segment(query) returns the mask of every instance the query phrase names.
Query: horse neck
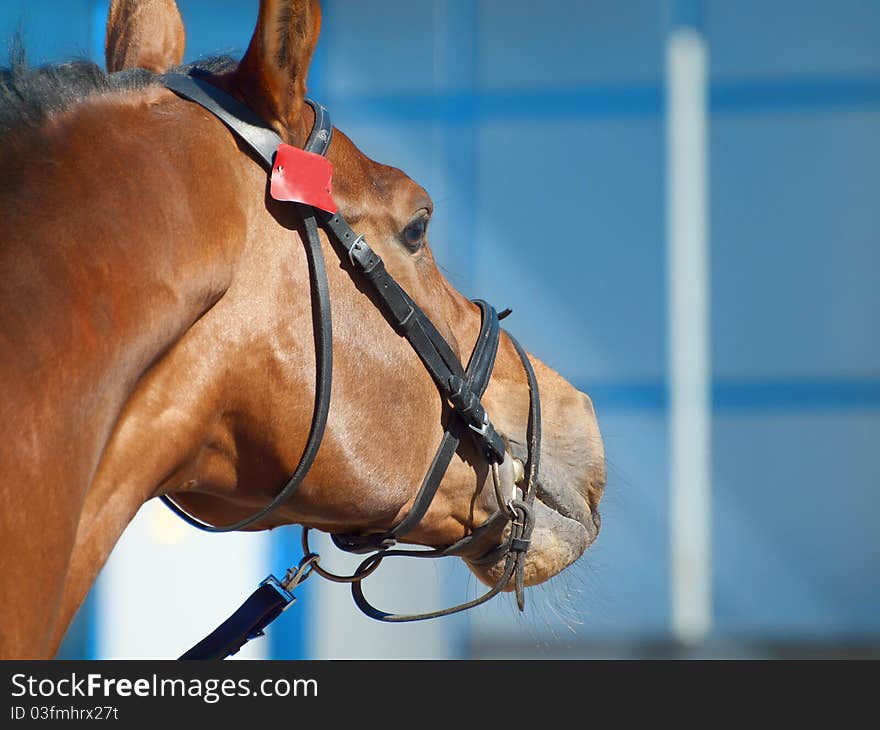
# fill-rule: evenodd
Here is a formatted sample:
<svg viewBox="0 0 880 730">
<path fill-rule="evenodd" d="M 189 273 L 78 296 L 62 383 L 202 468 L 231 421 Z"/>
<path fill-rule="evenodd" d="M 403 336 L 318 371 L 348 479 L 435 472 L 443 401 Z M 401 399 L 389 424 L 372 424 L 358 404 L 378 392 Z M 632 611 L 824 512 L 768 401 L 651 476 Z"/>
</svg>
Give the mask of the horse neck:
<svg viewBox="0 0 880 730">
<path fill-rule="evenodd" d="M 0 625 L 20 625 L 20 634 L 0 638 L 0 655 L 42 655 L 52 650 L 47 631 L 65 611 L 61 599 L 68 572 L 77 568 L 88 585 L 122 530 L 156 485 L 132 482 L 125 492 L 95 494 L 98 472 L 128 404 L 144 376 L 224 293 L 234 271 L 235 241 L 242 240 L 243 215 L 236 205 L 235 175 L 226 137 L 196 118 L 191 133 L 169 135 L 169 114 L 145 114 L 146 105 L 97 99 L 65 114 L 10 154 L 2 154 L 5 181 L 0 193 L 0 388 L 4 394 L 0 408 L 0 595 L 19 594 L 15 607 L 0 607 Z M 72 551 L 80 542 L 88 542 L 96 555 L 86 570 L 71 563 Z M 108 533 L 95 539 L 95 527 Z"/>
</svg>

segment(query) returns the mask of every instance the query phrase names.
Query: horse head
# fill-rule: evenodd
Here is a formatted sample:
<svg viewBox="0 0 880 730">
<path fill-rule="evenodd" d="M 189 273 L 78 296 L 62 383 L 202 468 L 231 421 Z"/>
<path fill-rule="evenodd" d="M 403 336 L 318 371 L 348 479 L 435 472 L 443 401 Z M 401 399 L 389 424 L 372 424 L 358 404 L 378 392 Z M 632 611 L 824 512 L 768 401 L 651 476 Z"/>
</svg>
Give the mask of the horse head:
<svg viewBox="0 0 880 730">
<path fill-rule="evenodd" d="M 185 35 L 173 0 L 113 1 L 108 29 L 107 64 L 115 73 L 33 119 L 8 125 L 0 150 L 6 180 L 0 193 L 0 263 L 6 276 L 0 309 L 1 381 L 14 395 L 3 406 L 3 496 L 10 539 L 20 538 L 17 567 L 7 560 L 0 575 L 24 585 L 23 601 L 41 589 L 26 571 L 40 569 L 61 587 L 52 606 L 21 622 L 48 627 L 45 642 L 9 642 L 9 654 L 50 653 L 123 529 L 146 500 L 164 494 L 205 523 L 223 525 L 242 520 L 270 503 L 302 459 L 314 415 L 318 369 L 312 281 L 307 254 L 308 232 L 299 207 L 271 199 L 264 167 L 216 117 L 171 92 L 154 76 L 179 64 Z M 294 495 L 247 529 L 296 524 L 358 539 L 385 533 L 407 518 L 454 413 L 412 345 L 393 328 L 376 298 L 323 227 L 319 235 L 332 305 L 333 378 L 329 414 L 319 451 Z M 540 457 L 533 525 L 522 576 L 527 586 L 545 581 L 575 561 L 596 538 L 605 474 L 602 442 L 590 398 L 530 354 L 540 397 L 541 454 L 529 454 L 532 401 L 527 370 L 513 340 L 502 330 L 493 369 L 481 401 L 504 445 L 495 470 L 472 439 L 461 437 L 426 512 L 399 540 L 442 550 L 471 534 L 499 511 L 499 494 L 516 496 L 525 465 Z M 429 242 L 434 204 L 428 192 L 399 169 L 370 160 L 337 128 L 325 156 L 333 166 L 333 195 L 339 213 L 382 259 L 388 272 L 417 304 L 462 363 L 467 363 L 481 332 L 483 311 L 451 285 L 436 266 Z M 204 63 L 199 77 L 247 105 L 287 144 L 302 148 L 315 122 L 315 111 L 305 102 L 307 70 L 321 29 L 319 3 L 300 0 L 262 0 L 253 36 L 241 63 Z M 44 542 L 29 539 L 14 517 L 41 512 L 51 524 L 50 560 Z M 485 549 L 461 557 L 487 585 L 500 580 L 504 558 L 484 561 Z M 489 546 L 502 544 L 512 525 L 507 520 L 488 536 Z M 46 484 L 40 495 L 22 496 L 21 484 Z M 162 28 L 161 43 L 147 43 L 151 28 Z"/>
</svg>

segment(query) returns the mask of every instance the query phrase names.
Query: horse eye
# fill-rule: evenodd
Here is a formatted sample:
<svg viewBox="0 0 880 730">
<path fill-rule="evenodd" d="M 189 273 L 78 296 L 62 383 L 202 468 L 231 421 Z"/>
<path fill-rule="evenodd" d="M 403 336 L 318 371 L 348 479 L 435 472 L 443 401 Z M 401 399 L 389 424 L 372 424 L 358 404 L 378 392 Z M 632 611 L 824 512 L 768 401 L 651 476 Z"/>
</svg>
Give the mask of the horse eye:
<svg viewBox="0 0 880 730">
<path fill-rule="evenodd" d="M 403 232 L 403 237 L 404 241 L 409 248 L 414 251 L 418 249 L 424 241 L 428 222 L 427 215 L 420 215 L 406 226 Z"/>
</svg>

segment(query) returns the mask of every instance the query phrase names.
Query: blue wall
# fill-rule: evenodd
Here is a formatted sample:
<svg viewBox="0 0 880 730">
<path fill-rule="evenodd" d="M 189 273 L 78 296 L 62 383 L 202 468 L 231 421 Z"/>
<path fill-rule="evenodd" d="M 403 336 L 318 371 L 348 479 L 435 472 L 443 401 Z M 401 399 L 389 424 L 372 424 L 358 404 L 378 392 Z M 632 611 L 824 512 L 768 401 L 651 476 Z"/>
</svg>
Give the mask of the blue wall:
<svg viewBox="0 0 880 730">
<path fill-rule="evenodd" d="M 594 396 L 611 465 L 602 536 L 592 552 L 554 586 L 533 591 L 539 608 L 521 620 L 506 602 L 479 610 L 471 624 L 471 645 L 486 648 L 535 639 L 544 651 L 582 650 L 598 640 L 653 641 L 669 638 L 664 211 L 664 46 L 670 25 L 670 4 L 659 0 L 570 0 L 549 14 L 533 3 L 504 0 L 388 0 L 380 6 L 360 0 L 326 0 L 324 31 L 311 81 L 312 92 L 332 109 L 335 121 L 371 156 L 404 169 L 428 188 L 438 205 L 431 238 L 439 262 L 461 290 L 515 309 L 509 324 L 527 347 Z M 711 59 L 711 204 L 715 622 L 715 639 L 738 641 L 880 641 L 880 468 L 875 454 L 880 433 L 880 285 L 880 208 L 880 3 L 870 0 L 704 1 L 699 14 Z M 6 35 L 21 16 L 34 60 L 99 52 L 104 2 L 4 2 L 0 26 Z M 180 1 L 189 34 L 188 56 L 243 50 L 251 32 L 256 2 Z M 304 652 L 299 625 L 279 654 Z M 470 585 L 462 570 L 456 580 L 463 591 Z"/>
</svg>

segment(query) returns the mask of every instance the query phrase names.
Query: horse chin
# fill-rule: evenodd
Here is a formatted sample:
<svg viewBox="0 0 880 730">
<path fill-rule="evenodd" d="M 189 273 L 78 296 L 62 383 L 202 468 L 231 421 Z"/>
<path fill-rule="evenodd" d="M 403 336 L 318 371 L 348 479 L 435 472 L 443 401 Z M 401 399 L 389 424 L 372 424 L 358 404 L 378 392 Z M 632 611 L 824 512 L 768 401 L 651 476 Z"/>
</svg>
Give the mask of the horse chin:
<svg viewBox="0 0 880 730">
<path fill-rule="evenodd" d="M 598 535 L 600 522 L 598 512 L 592 512 L 588 506 L 578 504 L 579 509 L 573 510 L 562 505 L 557 496 L 551 497 L 539 487 L 534 504 L 535 525 L 525 563 L 524 575 L 525 585 L 537 585 L 550 579 L 575 562 L 592 544 Z M 466 562 L 470 570 L 486 585 L 493 586 L 501 579 L 506 561 L 503 557 L 498 562 L 488 565 L 479 565 Z M 582 503 L 578 496 L 568 495 L 574 503 Z M 503 590 L 510 591 L 514 586 L 512 580 Z M 569 515 L 577 514 L 577 519 Z M 509 529 L 505 529 L 505 539 Z"/>
</svg>

